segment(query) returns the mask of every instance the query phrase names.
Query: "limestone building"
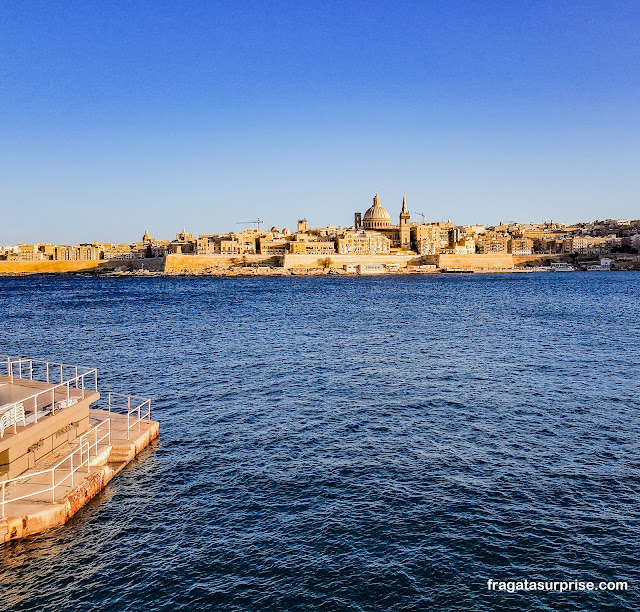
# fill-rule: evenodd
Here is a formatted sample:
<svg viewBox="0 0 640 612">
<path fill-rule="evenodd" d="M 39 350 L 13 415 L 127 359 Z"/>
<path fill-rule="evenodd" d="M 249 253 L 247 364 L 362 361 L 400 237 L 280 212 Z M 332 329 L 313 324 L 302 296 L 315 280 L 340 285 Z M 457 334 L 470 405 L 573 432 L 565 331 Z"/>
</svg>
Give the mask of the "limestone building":
<svg viewBox="0 0 640 612">
<path fill-rule="evenodd" d="M 354 220 L 354 229 L 379 232 L 389 240 L 390 248 L 407 250 L 411 250 L 410 216 L 406 202 L 406 195 L 403 199 L 398 225 L 394 225 L 391 217 L 388 211 L 381 205 L 379 196 L 376 194 L 373 199 L 373 205 L 362 215 L 359 213 L 355 213 Z"/>
<path fill-rule="evenodd" d="M 346 232 L 336 240 L 338 254 L 353 254 L 364 255 L 387 254 L 390 252 L 390 240 L 381 231 L 365 230 L 361 229 L 354 232 Z"/>
</svg>

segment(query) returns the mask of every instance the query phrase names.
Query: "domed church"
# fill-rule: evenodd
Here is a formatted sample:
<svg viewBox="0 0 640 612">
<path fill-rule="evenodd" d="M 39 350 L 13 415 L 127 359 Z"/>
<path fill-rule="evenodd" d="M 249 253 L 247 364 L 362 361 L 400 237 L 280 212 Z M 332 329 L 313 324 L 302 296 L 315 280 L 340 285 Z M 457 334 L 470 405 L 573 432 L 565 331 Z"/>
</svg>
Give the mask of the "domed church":
<svg viewBox="0 0 640 612">
<path fill-rule="evenodd" d="M 364 229 L 370 229 L 377 230 L 390 228 L 392 225 L 391 216 L 385 208 L 381 206 L 378 194 L 376 194 L 373 200 L 373 205 L 365 213 L 362 222 Z"/>
<path fill-rule="evenodd" d="M 410 239 L 410 226 L 409 222 L 410 216 L 406 203 L 406 196 L 403 196 L 402 207 L 399 218 L 399 225 L 393 225 L 391 217 L 388 211 L 381 205 L 379 196 L 376 194 L 373 199 L 373 205 L 365 212 L 363 217 L 360 213 L 355 213 L 355 219 L 354 226 L 356 230 L 361 228 L 380 232 L 389 238 L 392 247 L 406 250 L 410 250 L 411 246 Z"/>
</svg>

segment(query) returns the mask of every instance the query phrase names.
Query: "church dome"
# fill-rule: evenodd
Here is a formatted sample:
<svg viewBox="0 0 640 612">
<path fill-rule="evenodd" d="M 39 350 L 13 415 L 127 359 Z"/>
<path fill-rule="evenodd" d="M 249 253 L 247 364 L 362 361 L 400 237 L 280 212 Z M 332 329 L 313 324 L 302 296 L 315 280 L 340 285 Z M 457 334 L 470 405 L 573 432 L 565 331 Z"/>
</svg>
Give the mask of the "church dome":
<svg viewBox="0 0 640 612">
<path fill-rule="evenodd" d="M 373 200 L 373 206 L 366 211 L 363 217 L 363 225 L 365 229 L 373 229 L 388 228 L 392 226 L 391 218 L 387 210 L 381 206 L 379 196 L 376 194 Z"/>
</svg>

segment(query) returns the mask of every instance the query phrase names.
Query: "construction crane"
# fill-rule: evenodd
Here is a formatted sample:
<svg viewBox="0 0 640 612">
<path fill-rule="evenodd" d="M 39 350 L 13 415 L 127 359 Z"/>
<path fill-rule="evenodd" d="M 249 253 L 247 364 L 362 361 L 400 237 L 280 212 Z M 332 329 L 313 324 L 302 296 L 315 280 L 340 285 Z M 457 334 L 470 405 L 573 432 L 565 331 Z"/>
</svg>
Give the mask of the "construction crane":
<svg viewBox="0 0 640 612">
<path fill-rule="evenodd" d="M 264 221 L 259 218 L 256 218 L 258 219 L 252 221 L 246 222 L 237 222 L 237 224 L 242 225 L 251 225 L 256 224 L 258 230 L 260 230 L 260 225 L 264 223 Z"/>
<path fill-rule="evenodd" d="M 422 218 L 422 223 L 424 223 L 425 219 L 425 214 L 418 212 L 416 212 L 414 213 Z"/>
</svg>

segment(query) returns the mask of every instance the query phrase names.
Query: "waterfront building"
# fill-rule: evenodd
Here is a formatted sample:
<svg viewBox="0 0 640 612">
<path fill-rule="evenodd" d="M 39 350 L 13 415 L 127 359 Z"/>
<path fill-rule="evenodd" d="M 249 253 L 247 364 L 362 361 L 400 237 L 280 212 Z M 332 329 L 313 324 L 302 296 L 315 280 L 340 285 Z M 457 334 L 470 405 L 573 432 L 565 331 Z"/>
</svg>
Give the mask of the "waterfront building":
<svg viewBox="0 0 640 612">
<path fill-rule="evenodd" d="M 183 227 L 182 231 L 177 233 L 175 239 L 168 244 L 167 248 L 167 252 L 177 254 L 192 254 L 196 252 L 196 240 L 193 234 L 187 232 Z"/>
<path fill-rule="evenodd" d="M 494 232 L 488 232 L 479 236 L 476 245 L 476 252 L 480 254 L 493 254 L 508 253 L 508 244 L 509 240 L 508 235 L 499 234 Z"/>
<path fill-rule="evenodd" d="M 196 251 L 195 251 L 197 255 L 210 255 L 216 253 L 216 237 L 212 234 L 202 234 L 197 237 L 196 243 Z"/>
<path fill-rule="evenodd" d="M 507 251 L 513 255 L 531 255 L 533 251 L 533 240 L 526 238 L 511 238 L 508 242 L 508 247 Z"/>
<path fill-rule="evenodd" d="M 476 245 L 475 240 L 469 236 L 465 236 L 457 241 L 454 248 L 454 254 L 465 255 L 470 255 L 476 253 Z"/>
<path fill-rule="evenodd" d="M 449 221 L 447 222 L 440 222 L 436 225 L 438 226 L 439 244 L 440 252 L 444 252 L 455 253 L 455 247 L 461 236 L 461 232 L 458 228 L 454 227 L 452 223 Z"/>
<path fill-rule="evenodd" d="M 235 255 L 252 254 L 256 253 L 256 242 L 255 235 L 251 234 L 245 235 L 245 233 L 239 234 L 230 233 L 223 235 L 201 234 L 196 241 L 196 255 L 211 255 L 215 254 L 228 255 Z"/>
<path fill-rule="evenodd" d="M 462 230 L 464 234 L 472 236 L 484 233 L 487 231 L 485 226 L 476 224 L 476 225 L 463 226 Z"/>
<path fill-rule="evenodd" d="M 622 239 L 613 234 L 608 236 L 574 236 L 571 240 L 570 252 L 578 254 L 599 254 L 610 253 L 612 248 L 622 246 Z"/>
<path fill-rule="evenodd" d="M 286 238 L 275 238 L 272 233 L 264 237 L 259 238 L 259 253 L 263 255 L 274 256 L 284 256 L 289 250 L 289 240 Z"/>
<path fill-rule="evenodd" d="M 177 233 L 176 236 L 175 242 L 184 243 L 193 242 L 195 241 L 194 236 L 192 233 L 186 232 L 186 228 L 185 230 L 184 227 L 182 231 Z"/>
<path fill-rule="evenodd" d="M 81 245 L 69 246 L 55 246 L 54 251 L 55 255 L 53 259 L 61 261 L 85 261 L 98 260 L 101 256 L 101 252 L 99 248 L 91 244 L 79 244 Z"/>
<path fill-rule="evenodd" d="M 337 238 L 336 245 L 338 254 L 360 254 L 364 255 L 385 254 L 390 253 L 391 247 L 391 243 L 388 237 L 381 232 L 369 230 L 360 230 L 358 231 L 347 231 L 341 236 Z"/>
<path fill-rule="evenodd" d="M 411 243 L 418 254 L 423 255 L 434 255 L 439 253 L 440 249 L 440 227 L 436 224 L 426 224 L 413 224 L 410 228 Z"/>
<path fill-rule="evenodd" d="M 39 252 L 43 254 L 43 259 L 48 260 L 55 260 L 55 253 L 56 245 L 48 243 L 39 243 L 38 248 Z M 99 254 L 98 257 L 99 259 Z"/>
<path fill-rule="evenodd" d="M 32 261 L 45 258 L 39 252 L 37 244 L 19 244 L 17 254 L 18 252 L 18 259 L 22 261 Z"/>
<path fill-rule="evenodd" d="M 219 241 L 219 250 L 220 254 L 225 255 L 235 255 L 246 254 L 248 251 L 248 247 L 244 244 L 239 241 L 234 237 L 230 237 L 228 238 L 221 238 Z"/>
<path fill-rule="evenodd" d="M 379 196 L 376 194 L 373 199 L 373 204 L 362 216 L 359 212 L 354 214 L 354 229 L 372 230 L 383 234 L 389 241 L 391 248 L 407 250 L 411 250 L 410 215 L 406 202 L 406 195 L 403 199 L 398 225 L 393 224 L 389 212 L 381 205 Z"/>
<path fill-rule="evenodd" d="M 318 239 L 307 234 L 296 233 L 292 238 L 288 244 L 290 254 L 323 255 L 328 256 L 336 253 L 335 241 L 327 236 Z"/>
</svg>

